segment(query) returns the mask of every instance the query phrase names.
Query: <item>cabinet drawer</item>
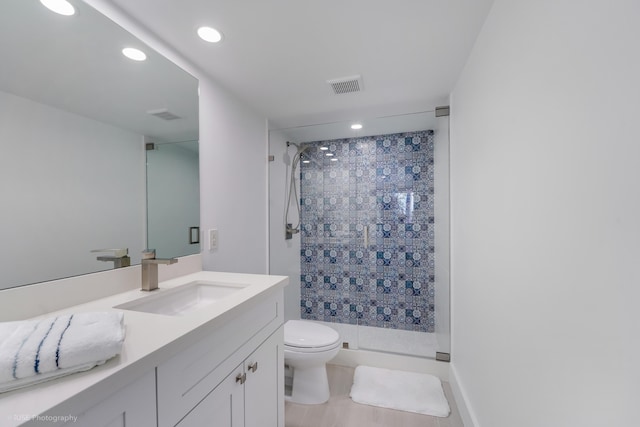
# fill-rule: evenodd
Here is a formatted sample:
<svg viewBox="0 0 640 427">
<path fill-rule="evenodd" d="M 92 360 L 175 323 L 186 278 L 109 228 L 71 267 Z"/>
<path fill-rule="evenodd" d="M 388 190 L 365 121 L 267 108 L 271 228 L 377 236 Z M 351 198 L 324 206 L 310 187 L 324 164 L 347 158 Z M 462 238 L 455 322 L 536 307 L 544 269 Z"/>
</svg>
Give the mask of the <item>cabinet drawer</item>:
<svg viewBox="0 0 640 427">
<path fill-rule="evenodd" d="M 246 358 L 283 323 L 283 294 L 280 290 L 256 305 L 243 311 L 216 330 L 207 338 L 185 350 L 157 367 L 157 383 L 158 423 L 159 427 L 173 427 L 193 408 L 224 380 L 227 375 Z"/>
</svg>

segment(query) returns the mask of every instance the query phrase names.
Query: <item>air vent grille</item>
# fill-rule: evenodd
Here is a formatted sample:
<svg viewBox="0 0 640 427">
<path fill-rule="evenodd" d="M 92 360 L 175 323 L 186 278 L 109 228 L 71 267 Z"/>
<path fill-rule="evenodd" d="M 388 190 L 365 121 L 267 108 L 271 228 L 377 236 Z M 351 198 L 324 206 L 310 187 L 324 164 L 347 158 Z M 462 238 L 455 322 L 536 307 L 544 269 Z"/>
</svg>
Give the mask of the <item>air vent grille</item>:
<svg viewBox="0 0 640 427">
<path fill-rule="evenodd" d="M 173 120 L 180 119 L 180 117 L 171 112 L 166 109 L 159 109 L 155 110 L 151 110 L 146 112 L 151 115 L 167 121 Z"/>
<path fill-rule="evenodd" d="M 357 75 L 353 76 L 327 80 L 327 82 L 331 87 L 335 95 L 341 94 L 359 92 L 363 90 L 363 88 L 361 76 Z"/>
</svg>

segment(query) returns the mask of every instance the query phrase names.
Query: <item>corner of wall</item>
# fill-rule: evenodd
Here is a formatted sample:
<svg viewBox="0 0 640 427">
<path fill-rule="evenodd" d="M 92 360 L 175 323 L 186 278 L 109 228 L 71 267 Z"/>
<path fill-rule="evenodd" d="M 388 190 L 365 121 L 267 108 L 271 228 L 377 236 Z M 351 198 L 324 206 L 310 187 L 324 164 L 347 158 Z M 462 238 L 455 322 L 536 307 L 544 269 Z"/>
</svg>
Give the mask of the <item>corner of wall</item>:
<svg viewBox="0 0 640 427">
<path fill-rule="evenodd" d="M 454 362 L 451 362 L 449 368 L 449 381 L 459 413 L 463 421 L 465 427 L 480 427 L 480 426 L 474 413 L 468 403 L 467 395 L 462 385 L 459 380 L 456 368 Z"/>
</svg>

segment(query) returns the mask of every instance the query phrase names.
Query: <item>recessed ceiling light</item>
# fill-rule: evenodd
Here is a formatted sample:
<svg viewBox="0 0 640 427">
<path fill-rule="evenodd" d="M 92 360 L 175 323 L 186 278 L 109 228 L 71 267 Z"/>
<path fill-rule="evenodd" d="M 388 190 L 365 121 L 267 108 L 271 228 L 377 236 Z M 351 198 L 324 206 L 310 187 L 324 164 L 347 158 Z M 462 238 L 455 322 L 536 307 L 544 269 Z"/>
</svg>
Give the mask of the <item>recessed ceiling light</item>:
<svg viewBox="0 0 640 427">
<path fill-rule="evenodd" d="M 142 61 L 146 60 L 146 54 L 140 50 L 139 49 L 131 48 L 124 48 L 122 51 L 123 55 L 124 55 L 128 58 L 137 61 Z"/>
<path fill-rule="evenodd" d="M 204 26 L 197 29 L 197 33 L 199 37 L 208 42 L 215 43 L 222 41 L 222 34 L 217 30 L 211 27 Z"/>
<path fill-rule="evenodd" d="M 329 160 L 333 161 L 337 161 L 339 159 L 335 158 L 332 158 Z"/>
<path fill-rule="evenodd" d="M 362 129 L 362 124 L 356 123 L 355 123 L 351 125 L 351 129 L 356 130 Z"/>
<path fill-rule="evenodd" d="M 68 1 L 64 0 L 39 0 L 43 5 L 52 11 L 59 14 L 67 16 L 74 15 L 75 13 L 75 8 Z"/>
<path fill-rule="evenodd" d="M 303 160 L 302 163 L 306 164 L 310 163 L 310 160 Z"/>
<path fill-rule="evenodd" d="M 326 153 L 326 156 L 331 157 L 335 155 L 332 153 Z"/>
<path fill-rule="evenodd" d="M 323 146 L 319 148 L 321 149 L 319 150 L 324 150 L 322 151 L 328 150 L 328 147 Z"/>
</svg>

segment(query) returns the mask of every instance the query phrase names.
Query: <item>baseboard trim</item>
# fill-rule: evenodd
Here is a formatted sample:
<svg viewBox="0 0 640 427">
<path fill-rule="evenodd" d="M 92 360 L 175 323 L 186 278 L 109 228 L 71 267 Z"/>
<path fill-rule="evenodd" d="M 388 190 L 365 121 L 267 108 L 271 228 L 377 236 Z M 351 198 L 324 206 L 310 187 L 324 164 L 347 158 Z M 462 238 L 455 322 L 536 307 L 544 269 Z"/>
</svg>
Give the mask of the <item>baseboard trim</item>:
<svg viewBox="0 0 640 427">
<path fill-rule="evenodd" d="M 449 368 L 449 383 L 457 405 L 459 413 L 463 421 L 464 427 L 480 427 L 480 426 L 475 415 L 468 404 L 467 394 L 460 382 L 454 363 L 451 363 Z"/>
<path fill-rule="evenodd" d="M 437 376 L 443 381 L 449 381 L 449 363 L 437 361 L 433 359 L 387 353 L 359 349 L 355 350 L 345 349 L 341 349 L 336 357 L 329 362 L 331 364 L 353 367 L 360 365 L 391 369 L 399 369 L 412 372 L 426 373 Z"/>
</svg>

